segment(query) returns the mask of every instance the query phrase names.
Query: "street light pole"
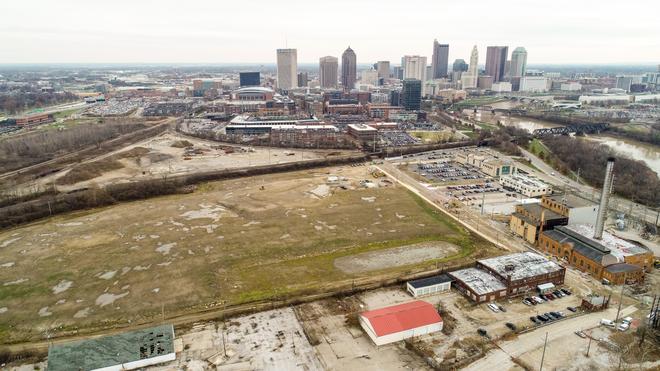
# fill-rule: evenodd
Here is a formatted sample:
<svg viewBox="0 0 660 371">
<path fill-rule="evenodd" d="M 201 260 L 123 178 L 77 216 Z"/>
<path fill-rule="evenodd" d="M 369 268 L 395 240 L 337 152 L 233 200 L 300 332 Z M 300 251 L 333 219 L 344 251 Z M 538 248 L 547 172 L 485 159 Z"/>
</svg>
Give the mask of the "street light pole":
<svg viewBox="0 0 660 371">
<path fill-rule="evenodd" d="M 543 363 L 546 350 L 547 344 L 548 332 L 546 332 L 545 341 L 544 340 L 544 345 L 541 362 L 540 366 L 539 371 L 542 371 L 543 367 Z"/>
</svg>

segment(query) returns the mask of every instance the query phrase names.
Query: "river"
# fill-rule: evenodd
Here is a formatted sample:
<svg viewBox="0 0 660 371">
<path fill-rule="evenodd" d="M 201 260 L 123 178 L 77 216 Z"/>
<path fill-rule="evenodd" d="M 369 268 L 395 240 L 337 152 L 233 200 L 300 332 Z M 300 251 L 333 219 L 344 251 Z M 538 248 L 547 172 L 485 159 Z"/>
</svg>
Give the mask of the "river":
<svg viewBox="0 0 660 371">
<path fill-rule="evenodd" d="M 655 173 L 660 175 L 660 147 L 652 144 L 636 141 L 631 139 L 614 137 L 607 135 L 588 135 L 586 138 L 606 145 L 618 152 L 626 155 L 634 159 L 644 161 Z M 464 110 L 470 117 L 479 121 L 492 124 L 499 122 L 506 126 L 514 126 L 532 132 L 537 129 L 557 127 L 563 125 L 543 120 L 523 117 L 511 117 L 501 113 L 495 113 L 494 115 L 488 111 L 479 111 L 475 113 L 471 110 Z M 507 102 L 501 102 L 491 105 L 497 108 L 513 108 L 509 106 L 501 107 L 502 104 Z"/>
</svg>

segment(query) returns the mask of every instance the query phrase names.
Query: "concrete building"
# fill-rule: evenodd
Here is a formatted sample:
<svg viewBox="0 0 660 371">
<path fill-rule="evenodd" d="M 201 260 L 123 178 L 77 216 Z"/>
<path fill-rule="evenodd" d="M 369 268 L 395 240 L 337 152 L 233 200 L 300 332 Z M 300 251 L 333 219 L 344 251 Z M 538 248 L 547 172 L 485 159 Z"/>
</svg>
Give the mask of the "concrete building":
<svg viewBox="0 0 660 371">
<path fill-rule="evenodd" d="M 525 76 L 520 79 L 520 91 L 529 92 L 548 92 L 548 79 L 543 76 Z"/>
<path fill-rule="evenodd" d="M 304 87 L 308 86 L 309 80 L 309 76 L 307 72 L 301 72 L 297 74 L 297 87 Z"/>
<path fill-rule="evenodd" d="M 594 225 L 582 224 L 557 227 L 552 230 L 544 231 L 539 238 L 538 248 L 546 253 L 554 256 L 584 272 L 588 273 L 598 279 L 606 279 L 609 283 L 616 284 L 639 282 L 644 281 L 644 272 L 650 272 L 653 268 L 654 257 L 652 252 L 644 247 L 635 243 L 621 239 L 607 232 L 603 232 L 601 239 L 597 240 L 593 237 L 595 230 Z"/>
<path fill-rule="evenodd" d="M 434 40 L 433 47 L 431 70 L 433 79 L 446 78 L 448 75 L 448 62 L 449 44 L 441 44 L 436 40 Z"/>
<path fill-rule="evenodd" d="M 297 49 L 277 49 L 277 88 L 284 90 L 288 90 L 297 86 Z"/>
<path fill-rule="evenodd" d="M 513 91 L 512 82 L 501 81 L 496 83 L 492 84 L 491 89 L 494 92 L 498 93 L 509 92 Z"/>
<path fill-rule="evenodd" d="M 374 69 L 367 69 L 369 70 L 365 70 L 361 71 L 360 80 L 361 83 L 374 86 L 378 85 L 378 71 Z"/>
<path fill-rule="evenodd" d="M 508 54 L 508 46 L 488 46 L 487 49 L 485 74 L 493 77 L 493 82 L 498 82 L 504 79 L 505 73 L 505 65 L 507 60 Z"/>
<path fill-rule="evenodd" d="M 580 83 L 576 82 L 564 82 L 566 83 L 561 83 L 560 88 L 560 90 L 565 91 L 579 91 L 582 89 L 582 85 Z"/>
<path fill-rule="evenodd" d="M 172 325 L 164 325 L 155 327 L 81 341 L 50 345 L 48 352 L 48 371 L 59 371 L 84 370 L 114 371 L 138 369 L 175 360 L 176 356 L 174 346 L 174 330 Z"/>
<path fill-rule="evenodd" d="M 377 63 L 377 67 L 378 77 L 381 79 L 386 79 L 390 78 L 390 62 L 388 61 L 378 61 Z"/>
<path fill-rule="evenodd" d="M 359 315 L 359 321 L 361 326 L 374 343 L 379 346 L 407 339 L 413 337 L 437 332 L 441 331 L 443 326 L 442 319 L 432 304 L 422 301 L 413 301 L 406 303 L 392 306 L 370 311 L 364 312 Z"/>
<path fill-rule="evenodd" d="M 476 44 L 472 50 L 470 59 L 470 63 L 467 71 L 463 73 L 461 77 L 462 85 L 462 89 L 473 89 L 477 87 L 478 79 L 478 50 Z"/>
<path fill-rule="evenodd" d="M 370 103 L 366 105 L 366 112 L 369 117 L 374 118 L 382 119 L 387 121 L 390 120 L 393 115 L 400 112 L 404 109 L 399 106 L 393 106 L 386 104 L 382 104 Z"/>
<path fill-rule="evenodd" d="M 526 75 L 527 57 L 527 50 L 523 47 L 516 47 L 512 53 L 510 66 L 509 75 L 512 80 L 517 79 L 518 82 L 520 78 Z M 519 86 L 514 89 L 518 90 Z"/>
<path fill-rule="evenodd" d="M 599 208 L 599 205 L 590 201 L 568 194 L 558 194 L 554 195 L 543 196 L 541 200 L 541 206 L 568 218 L 568 224 L 595 224 Z"/>
<path fill-rule="evenodd" d="M 407 290 L 413 297 L 417 297 L 429 295 L 450 290 L 451 283 L 454 279 L 446 274 L 442 274 L 431 277 L 408 281 L 406 285 Z"/>
<path fill-rule="evenodd" d="M 517 170 L 515 162 L 507 159 L 503 159 L 490 154 L 480 154 L 469 152 L 459 152 L 454 156 L 454 161 L 476 167 L 481 171 L 493 177 L 497 177 L 505 175 L 514 174 Z"/>
<path fill-rule="evenodd" d="M 401 95 L 401 104 L 405 110 L 411 111 L 420 110 L 421 106 L 422 88 L 422 81 L 415 79 L 404 79 L 403 84 L 403 89 Z"/>
<path fill-rule="evenodd" d="M 243 87 L 259 86 L 260 84 L 260 72 L 240 72 L 239 74 L 239 78 L 240 86 Z"/>
<path fill-rule="evenodd" d="M 478 82 L 477 86 L 479 89 L 490 90 L 491 90 L 494 80 L 493 76 L 486 75 L 482 75 L 478 77 Z"/>
<path fill-rule="evenodd" d="M 230 96 L 232 100 L 247 101 L 264 101 L 264 102 L 272 100 L 274 97 L 275 93 L 271 88 L 261 87 L 256 86 L 254 87 L 246 87 L 235 90 L 231 92 Z"/>
<path fill-rule="evenodd" d="M 342 74 L 341 72 L 342 84 L 344 90 L 350 90 L 354 88 L 357 77 L 357 68 L 356 55 L 354 51 L 349 47 L 342 53 Z"/>
<path fill-rule="evenodd" d="M 225 127 L 226 134 L 240 134 L 244 135 L 265 134 L 270 133 L 272 129 L 279 128 L 284 129 L 288 129 L 296 127 L 303 127 L 312 130 L 323 130 L 327 129 L 332 130 L 337 130 L 333 125 L 324 125 L 315 117 L 296 115 L 263 116 L 246 114 L 237 116 L 231 120 L 229 124 Z"/>
<path fill-rule="evenodd" d="M 538 179 L 520 173 L 510 174 L 511 175 L 502 176 L 498 179 L 500 183 L 505 189 L 509 189 L 529 197 L 538 197 L 552 193 L 552 187 L 548 184 Z"/>
<path fill-rule="evenodd" d="M 330 56 L 320 57 L 319 64 L 319 79 L 321 89 L 332 88 L 338 88 L 338 58 Z"/>
<path fill-rule="evenodd" d="M 404 70 L 403 79 L 413 79 L 418 80 L 421 82 L 426 82 L 426 76 L 427 58 L 425 57 L 416 55 L 412 56 L 407 55 L 402 58 L 402 66 Z M 421 95 L 424 96 L 423 83 L 421 89 Z"/>
<path fill-rule="evenodd" d="M 367 142 L 372 142 L 376 141 L 377 137 L 377 129 L 365 124 L 348 124 L 347 127 L 347 133 L 353 137 L 364 143 Z"/>
</svg>

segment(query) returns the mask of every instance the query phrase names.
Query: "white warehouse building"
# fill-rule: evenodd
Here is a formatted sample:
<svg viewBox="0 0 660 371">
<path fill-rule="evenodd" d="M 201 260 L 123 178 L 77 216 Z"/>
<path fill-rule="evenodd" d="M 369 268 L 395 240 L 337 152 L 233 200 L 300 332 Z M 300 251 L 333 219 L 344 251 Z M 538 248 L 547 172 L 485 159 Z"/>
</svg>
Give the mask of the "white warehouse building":
<svg viewBox="0 0 660 371">
<path fill-rule="evenodd" d="M 499 182 L 504 188 L 508 188 L 513 190 L 528 197 L 538 197 L 552 193 L 552 186 L 538 179 L 518 173 L 514 174 L 499 177 Z"/>
<path fill-rule="evenodd" d="M 409 281 L 406 284 L 407 291 L 414 297 L 429 295 L 450 290 L 451 282 L 454 280 L 449 276 L 445 274 Z"/>
</svg>

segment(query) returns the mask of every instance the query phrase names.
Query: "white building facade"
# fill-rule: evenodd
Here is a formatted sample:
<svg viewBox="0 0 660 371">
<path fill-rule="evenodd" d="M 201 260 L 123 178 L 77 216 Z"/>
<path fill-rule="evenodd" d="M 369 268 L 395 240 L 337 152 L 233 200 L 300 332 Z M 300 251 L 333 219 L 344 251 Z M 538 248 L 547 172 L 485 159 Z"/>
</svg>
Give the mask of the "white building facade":
<svg viewBox="0 0 660 371">
<path fill-rule="evenodd" d="M 297 49 L 277 49 L 277 88 L 286 90 L 291 89 L 297 86 Z"/>
</svg>

